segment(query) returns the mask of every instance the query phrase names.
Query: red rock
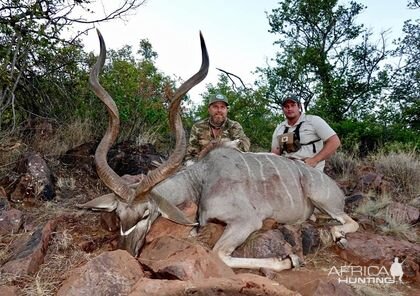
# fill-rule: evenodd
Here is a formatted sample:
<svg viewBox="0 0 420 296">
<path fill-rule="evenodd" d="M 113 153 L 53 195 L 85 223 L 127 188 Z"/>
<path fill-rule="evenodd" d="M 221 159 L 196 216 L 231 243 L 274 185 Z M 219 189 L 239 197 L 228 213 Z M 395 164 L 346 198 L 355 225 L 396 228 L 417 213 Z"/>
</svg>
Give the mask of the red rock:
<svg viewBox="0 0 420 296">
<path fill-rule="evenodd" d="M 139 257 L 140 262 L 145 265 L 154 272 L 158 274 L 162 274 L 166 277 L 174 278 L 182 280 L 193 280 L 214 277 L 228 277 L 234 274 L 231 268 L 226 265 L 216 254 L 196 243 L 190 242 L 186 240 L 165 236 L 156 239 L 144 248 Z"/>
<path fill-rule="evenodd" d="M 42 228 L 38 228 L 24 243 L 20 245 L 11 257 L 0 269 L 0 273 L 7 273 L 19 276 L 31 275 L 37 272 L 44 261 L 44 258 L 46 254 L 51 236 L 56 227 L 56 221 L 53 220 L 46 223 L 46 225 Z"/>
<path fill-rule="evenodd" d="M 387 212 L 390 216 L 391 217 L 399 223 L 401 223 L 414 224 L 418 222 L 420 217 L 420 212 L 417 208 L 397 202 L 392 202 L 387 208 Z"/>
<path fill-rule="evenodd" d="M 21 227 L 23 223 L 23 214 L 20 210 L 14 209 L 9 209 L 11 210 L 4 211 L 0 211 L 0 235 L 17 233 Z"/>
<path fill-rule="evenodd" d="M 94 258 L 83 266 L 70 271 L 70 275 L 63 283 L 57 294 L 58 296 L 83 295 L 127 295 L 130 291 L 132 287 L 144 274 L 139 262 L 127 252 L 123 250 L 117 250 L 110 252 L 106 252 Z"/>
<path fill-rule="evenodd" d="M 140 279 L 133 288 L 129 295 L 134 296 L 140 295 L 155 296 L 181 296 L 185 295 L 206 296 L 218 296 L 222 295 L 237 296 L 242 296 L 246 295 L 253 296 L 293 296 L 301 294 L 289 290 L 282 285 L 267 278 L 252 274 L 239 274 L 221 278 L 217 278 L 199 279 L 186 281 L 172 280 L 154 280 L 146 278 Z"/>
<path fill-rule="evenodd" d="M 0 295 L 9 296 L 15 296 L 19 295 L 18 292 L 18 288 L 15 286 L 0 286 Z"/>
<path fill-rule="evenodd" d="M 339 256 L 353 265 L 364 266 L 369 266 L 373 265 L 378 266 L 383 266 L 389 270 L 390 267 L 393 262 L 395 257 L 399 257 L 401 260 L 405 260 L 403 264 L 404 279 L 416 281 L 420 281 L 420 245 L 388 236 L 382 236 L 377 234 L 364 232 L 357 232 L 348 234 L 347 233 L 348 245 L 345 250 L 335 246 L 335 250 L 339 255 Z"/>
<path fill-rule="evenodd" d="M 146 243 L 151 242 L 159 237 L 168 236 L 176 237 L 180 239 L 189 237 L 192 230 L 194 226 L 188 226 L 179 224 L 162 217 L 159 217 L 152 225 L 146 237 Z M 193 221 L 195 218 L 197 207 L 193 202 L 186 204 L 181 208 L 186 217 Z"/>
</svg>

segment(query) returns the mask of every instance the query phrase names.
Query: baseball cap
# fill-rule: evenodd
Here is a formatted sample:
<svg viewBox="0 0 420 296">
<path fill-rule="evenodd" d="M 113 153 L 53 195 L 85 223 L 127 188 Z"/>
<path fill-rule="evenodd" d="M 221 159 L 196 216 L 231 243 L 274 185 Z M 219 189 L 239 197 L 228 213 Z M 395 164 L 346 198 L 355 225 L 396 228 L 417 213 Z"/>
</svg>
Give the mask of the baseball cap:
<svg viewBox="0 0 420 296">
<path fill-rule="evenodd" d="M 228 100 L 225 96 L 221 94 L 216 94 L 218 95 L 212 96 L 209 100 L 209 105 L 208 103 L 209 107 L 212 103 L 219 102 L 223 102 L 227 105 L 229 105 Z"/>
<path fill-rule="evenodd" d="M 300 104 L 300 100 L 298 99 L 296 95 L 292 94 L 285 96 L 283 100 L 282 101 L 281 105 L 282 105 L 283 107 L 287 100 L 288 101 L 292 101 L 298 104 Z"/>
</svg>

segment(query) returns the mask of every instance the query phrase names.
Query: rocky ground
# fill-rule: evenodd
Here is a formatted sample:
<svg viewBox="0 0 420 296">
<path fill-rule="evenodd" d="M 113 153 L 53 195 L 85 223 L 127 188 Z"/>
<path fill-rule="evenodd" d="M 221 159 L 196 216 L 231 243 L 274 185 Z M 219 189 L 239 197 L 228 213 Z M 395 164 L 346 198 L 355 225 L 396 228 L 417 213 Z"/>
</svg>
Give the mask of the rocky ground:
<svg viewBox="0 0 420 296">
<path fill-rule="evenodd" d="M 124 251 L 117 249 L 118 233 L 118 222 L 112 214 L 91 212 L 77 209 L 75 205 L 86 201 L 107 192 L 94 171 L 92 154 L 95 143 L 76 148 L 59 159 L 46 159 L 35 153 L 26 153 L 13 172 L 0 180 L 0 295 L 420 295 L 420 251 L 419 208 L 395 201 L 387 205 L 387 214 L 406 225 L 412 225 L 412 238 L 386 234 L 378 230 L 384 222 L 379 218 L 361 214 L 354 210 L 368 200 L 369 192 L 389 190 L 389 184 L 378 174 L 371 170 L 362 170 L 356 184 L 340 184 L 348 196 L 346 209 L 360 224 L 360 230 L 348 236 L 349 246 L 344 251 L 330 241 L 327 231 L 335 222 L 319 213 L 317 221 L 295 226 L 279 225 L 273 221 L 266 220 L 263 229 L 252 235 L 233 255 L 240 257 L 268 257 L 273 256 L 284 258 L 291 252 L 300 256 L 306 265 L 295 269 L 276 273 L 269 270 L 233 270 L 225 265 L 210 249 L 223 231 L 223 225 L 211 224 L 199 230 L 197 235 L 192 236 L 192 228 L 175 224 L 160 217 L 148 234 L 147 243 L 138 258 L 134 258 Z M 149 145 L 138 148 L 122 144 L 110 152 L 110 163 L 119 174 L 139 174 L 155 167 L 163 158 Z M 391 276 L 390 271 L 396 256 L 402 262 L 403 276 L 401 282 Z M 183 210 L 190 218 L 195 216 L 196 207 L 192 204 L 185 204 Z M 377 284 L 367 284 L 368 278 Z"/>
</svg>

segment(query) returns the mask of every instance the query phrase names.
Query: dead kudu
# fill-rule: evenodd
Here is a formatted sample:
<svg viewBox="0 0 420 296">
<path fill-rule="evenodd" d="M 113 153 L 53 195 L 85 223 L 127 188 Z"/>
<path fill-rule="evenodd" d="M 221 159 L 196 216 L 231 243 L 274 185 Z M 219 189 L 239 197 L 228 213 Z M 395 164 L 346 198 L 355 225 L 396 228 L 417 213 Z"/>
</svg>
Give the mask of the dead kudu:
<svg viewBox="0 0 420 296">
<path fill-rule="evenodd" d="M 332 179 L 319 171 L 302 163 L 268 153 L 243 153 L 235 149 L 220 147 L 211 151 L 197 163 L 177 172 L 186 151 L 186 141 L 179 112 L 180 99 L 194 86 L 204 79 L 207 74 L 209 63 L 206 47 L 201 34 L 202 62 L 200 70 L 182 85 L 175 93 L 171 101 L 169 112 L 170 125 L 175 133 L 176 141 L 174 151 L 166 162 L 143 178 L 140 183 L 133 185 L 128 184 L 109 167 L 106 157 L 108 150 L 117 137 L 119 125 L 118 111 L 112 99 L 99 83 L 98 76 L 105 59 L 105 44 L 99 33 L 101 48 L 99 59 L 91 71 L 90 83 L 97 96 L 104 102 L 109 114 L 109 126 L 95 153 L 95 159 L 99 176 L 102 180 L 113 192 L 90 201 L 80 207 L 106 211 L 115 211 L 119 217 L 121 226 L 120 246 L 136 256 L 144 243 L 145 237 L 151 225 L 160 214 L 167 218 L 179 223 L 192 224 L 176 206 L 188 200 L 195 202 L 198 206 L 199 225 L 204 225 L 210 221 L 218 220 L 227 224 L 225 230 L 213 249 L 226 264 L 234 268 L 268 268 L 277 271 L 292 268 L 296 263 L 297 257 L 292 255 L 284 260 L 277 258 L 232 258 L 231 253 L 253 232 L 261 228 L 264 219 L 273 218 L 280 223 L 293 224 L 304 222 L 312 215 L 315 206 L 343 224 L 331 228 L 332 235 L 336 242 L 342 246 L 346 244 L 345 234 L 357 230 L 358 224 L 344 213 L 344 195 Z"/>
</svg>

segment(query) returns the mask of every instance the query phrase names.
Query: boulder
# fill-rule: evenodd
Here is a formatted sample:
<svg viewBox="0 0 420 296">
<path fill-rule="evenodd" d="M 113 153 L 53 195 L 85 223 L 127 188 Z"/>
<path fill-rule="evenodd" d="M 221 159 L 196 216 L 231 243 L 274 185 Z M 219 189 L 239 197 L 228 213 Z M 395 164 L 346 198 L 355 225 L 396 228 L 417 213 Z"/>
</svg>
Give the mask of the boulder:
<svg viewBox="0 0 420 296">
<path fill-rule="evenodd" d="M 24 216 L 22 212 L 20 210 L 14 209 L 13 208 L 6 211 L 7 210 L 4 211 L 0 210 L 0 235 L 10 234 L 14 234 L 18 232 L 22 225 Z"/>
<path fill-rule="evenodd" d="M 131 256 L 128 252 L 121 250 L 115 250 L 117 251 L 105 252 L 94 258 L 84 265 L 80 267 L 70 271 L 69 277 L 65 280 L 57 293 L 58 296 L 83 295 L 127 295 L 130 291 L 132 287 L 140 278 L 144 276 L 143 270 L 137 260 Z"/>
<path fill-rule="evenodd" d="M 402 261 L 404 260 L 403 266 L 404 279 L 420 282 L 420 245 L 392 237 L 365 232 L 356 232 L 354 233 L 347 234 L 348 245 L 346 249 L 342 249 L 336 246 L 335 249 L 339 256 L 353 265 L 364 266 L 384 266 L 388 271 L 396 256 Z"/>
<path fill-rule="evenodd" d="M 205 279 L 213 277 L 228 277 L 234 274 L 231 268 L 226 265 L 216 254 L 209 250 L 198 244 L 184 239 L 180 239 L 168 236 L 163 236 L 154 240 L 144 248 L 139 257 L 139 261 L 146 266 L 160 278 L 164 278 L 184 280 L 190 280 Z"/>
<path fill-rule="evenodd" d="M 0 268 L 0 272 L 11 274 L 18 276 L 32 275 L 38 271 L 43 262 L 48 249 L 48 245 L 52 234 L 55 230 L 57 221 L 53 220 L 46 223 L 44 227 L 39 227 L 23 242 L 15 247 L 16 250 L 4 265 Z"/>
<path fill-rule="evenodd" d="M 27 198 L 40 198 L 44 200 L 52 200 L 55 195 L 54 186 L 52 180 L 52 174 L 45 160 L 39 154 L 32 152 L 28 152 L 20 162 L 17 169 L 22 175 L 19 180 L 19 181 L 11 195 L 11 201 L 20 202 Z"/>
<path fill-rule="evenodd" d="M 237 296 L 242 296 L 247 295 L 252 296 L 256 295 L 263 296 L 293 296 L 301 294 L 289 290 L 280 284 L 264 277 L 252 274 L 237 274 L 224 277 L 191 280 L 187 281 L 171 280 L 156 280 L 145 278 L 141 278 L 135 285 L 129 295 L 133 296 L 137 295 L 158 296 L 181 296 L 185 295 L 206 296 L 218 296 L 222 295 Z"/>
</svg>

